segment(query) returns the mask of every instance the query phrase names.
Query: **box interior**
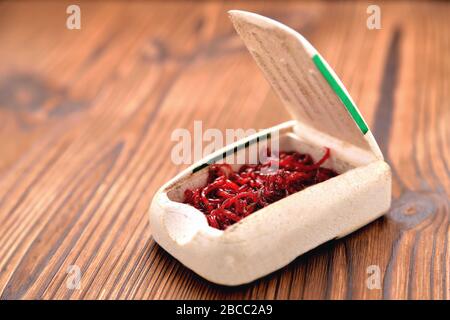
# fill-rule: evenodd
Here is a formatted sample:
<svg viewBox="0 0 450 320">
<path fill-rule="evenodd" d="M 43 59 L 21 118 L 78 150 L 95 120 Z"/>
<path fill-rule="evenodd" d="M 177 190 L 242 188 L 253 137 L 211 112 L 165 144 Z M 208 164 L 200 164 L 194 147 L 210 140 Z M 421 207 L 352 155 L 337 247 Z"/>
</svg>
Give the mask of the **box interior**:
<svg viewBox="0 0 450 320">
<path fill-rule="evenodd" d="M 323 155 L 326 149 L 322 146 L 318 146 L 304 140 L 291 131 L 281 134 L 278 139 L 280 151 L 296 151 L 302 153 L 307 153 L 311 155 L 315 162 L 319 160 Z M 196 188 L 206 185 L 208 174 L 208 166 L 203 169 L 184 177 L 170 186 L 166 190 L 168 198 L 173 201 L 179 202 L 183 202 L 184 198 L 184 190 Z M 233 170 L 237 170 L 244 164 L 249 164 L 250 155 L 250 148 L 260 148 L 261 151 L 272 143 L 270 139 L 263 142 L 256 143 L 252 146 L 238 150 L 237 152 L 228 156 L 223 160 L 216 163 L 227 163 L 231 165 Z M 333 150 L 331 150 L 330 158 L 321 166 L 332 169 L 341 174 L 356 167 L 356 166 L 338 158 L 333 155 Z"/>
</svg>

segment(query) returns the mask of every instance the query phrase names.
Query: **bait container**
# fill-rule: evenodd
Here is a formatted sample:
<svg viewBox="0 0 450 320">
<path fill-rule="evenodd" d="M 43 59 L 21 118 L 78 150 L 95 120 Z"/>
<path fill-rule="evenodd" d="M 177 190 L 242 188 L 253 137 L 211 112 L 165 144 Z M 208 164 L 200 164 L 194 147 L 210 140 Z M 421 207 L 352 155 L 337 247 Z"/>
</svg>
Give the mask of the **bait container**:
<svg viewBox="0 0 450 320">
<path fill-rule="evenodd" d="M 280 23 L 253 13 L 233 10 L 228 13 L 237 31 L 274 90 L 290 113 L 294 120 L 266 129 L 217 151 L 180 173 L 160 188 L 155 195 L 149 210 L 152 234 L 156 242 L 183 264 L 211 282 L 226 285 L 238 285 L 250 282 L 283 267 L 300 255 L 330 240 L 342 237 L 364 226 L 382 215 L 389 209 L 391 201 L 391 172 L 374 138 L 344 86 L 326 62 L 307 40 L 295 31 Z M 223 231 L 210 227 L 204 214 L 195 208 L 183 202 L 185 190 L 205 185 L 208 177 L 208 164 L 231 157 L 246 156 L 247 148 L 276 139 L 281 151 L 296 151 L 310 154 L 316 162 L 323 154 L 325 146 L 331 150 L 331 156 L 322 166 L 335 170 L 339 175 L 293 194 L 255 212 Z M 233 169 L 238 169 L 241 165 L 232 165 Z"/>
</svg>

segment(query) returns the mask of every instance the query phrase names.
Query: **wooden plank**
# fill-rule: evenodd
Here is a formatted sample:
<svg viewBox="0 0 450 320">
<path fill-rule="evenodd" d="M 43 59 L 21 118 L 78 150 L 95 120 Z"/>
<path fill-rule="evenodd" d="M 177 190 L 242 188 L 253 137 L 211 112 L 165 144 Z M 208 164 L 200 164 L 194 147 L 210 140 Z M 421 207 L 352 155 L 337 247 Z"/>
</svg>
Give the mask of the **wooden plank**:
<svg viewBox="0 0 450 320">
<path fill-rule="evenodd" d="M 292 2 L 249 2 L 236 4 L 216 2 L 81 2 L 82 30 L 66 30 L 65 25 L 67 2 L 3 2 L 0 6 L 0 264 L 0 298 L 5 299 L 179 299 L 183 298 L 216 299 L 450 299 L 449 195 L 450 37 L 450 4 L 443 2 L 382 2 L 382 30 L 367 30 L 366 25 L 368 3 Z M 202 279 L 176 261 L 153 241 L 147 219 L 147 209 L 156 189 L 181 169 L 170 162 L 171 132 L 176 128 L 193 129 L 193 120 L 203 120 L 203 128 L 265 128 L 288 119 L 288 114 L 280 105 L 232 28 L 225 11 L 232 8 L 248 9 L 278 19 L 303 33 L 318 49 L 343 80 L 372 130 L 394 172 L 394 198 L 392 210 L 384 217 L 345 238 L 325 244 L 300 257 L 281 270 L 248 285 L 230 288 L 214 285 Z M 82 271 L 81 290 L 69 290 L 66 285 L 69 265 L 78 265 Z M 370 290 L 366 284 L 367 268 L 372 265 L 380 266 L 382 288 Z"/>
</svg>

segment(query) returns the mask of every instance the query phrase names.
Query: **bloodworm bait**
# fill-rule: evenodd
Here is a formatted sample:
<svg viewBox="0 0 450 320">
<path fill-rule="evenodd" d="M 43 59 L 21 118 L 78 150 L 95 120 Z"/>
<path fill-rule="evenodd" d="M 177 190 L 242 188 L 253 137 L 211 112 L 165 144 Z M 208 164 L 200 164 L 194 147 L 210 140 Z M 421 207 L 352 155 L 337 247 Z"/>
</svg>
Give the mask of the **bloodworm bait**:
<svg viewBox="0 0 450 320">
<path fill-rule="evenodd" d="M 192 190 L 186 189 L 184 195 L 184 203 L 191 205 L 204 213 L 210 226 L 218 229 L 223 230 L 258 210 L 290 195 L 308 187 L 327 180 L 338 175 L 335 171 L 321 166 L 330 156 L 330 151 L 328 147 L 323 157 L 315 164 L 310 154 L 302 154 L 294 151 L 290 152 L 280 152 L 278 161 L 271 159 L 263 163 L 255 165 L 244 165 L 236 172 L 227 164 L 213 164 L 208 167 L 209 173 L 206 185 Z"/>
</svg>

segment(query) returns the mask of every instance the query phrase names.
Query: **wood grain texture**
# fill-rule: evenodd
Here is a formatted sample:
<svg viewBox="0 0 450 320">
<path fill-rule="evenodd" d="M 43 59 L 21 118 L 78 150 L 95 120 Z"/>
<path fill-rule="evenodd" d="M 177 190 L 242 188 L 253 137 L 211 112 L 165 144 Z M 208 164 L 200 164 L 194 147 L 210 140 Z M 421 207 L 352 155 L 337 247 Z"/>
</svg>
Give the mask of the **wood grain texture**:
<svg viewBox="0 0 450 320">
<path fill-rule="evenodd" d="M 173 2 L 81 2 L 82 30 L 65 29 L 67 2 L 1 2 L 0 7 L 0 181 L 0 298 L 5 299 L 261 299 L 450 299 L 449 193 L 450 83 L 450 4 L 445 2 L 381 2 L 382 30 L 366 29 L 367 3 L 363 2 L 256 2 Z M 340 76 L 365 117 L 394 172 L 393 207 L 387 215 L 345 238 L 325 244 L 300 257 L 283 269 L 250 284 L 231 288 L 214 285 L 197 276 L 162 250 L 152 239 L 147 216 L 148 206 L 157 188 L 182 169 L 169 161 L 171 147 L 170 135 L 174 128 L 193 129 L 193 120 L 203 120 L 203 128 L 266 128 L 288 119 L 288 115 L 280 105 L 228 21 L 226 11 L 233 8 L 246 9 L 275 18 L 297 29 L 311 41 Z M 372 264 L 381 268 L 382 289 L 369 290 L 366 285 L 367 269 Z M 81 290 L 69 290 L 66 285 L 69 265 L 78 265 L 82 271 Z"/>
</svg>

